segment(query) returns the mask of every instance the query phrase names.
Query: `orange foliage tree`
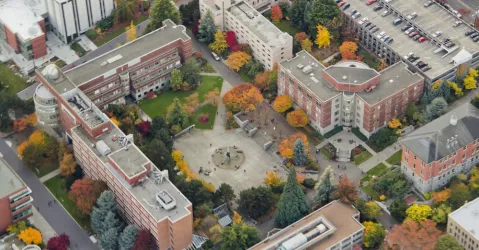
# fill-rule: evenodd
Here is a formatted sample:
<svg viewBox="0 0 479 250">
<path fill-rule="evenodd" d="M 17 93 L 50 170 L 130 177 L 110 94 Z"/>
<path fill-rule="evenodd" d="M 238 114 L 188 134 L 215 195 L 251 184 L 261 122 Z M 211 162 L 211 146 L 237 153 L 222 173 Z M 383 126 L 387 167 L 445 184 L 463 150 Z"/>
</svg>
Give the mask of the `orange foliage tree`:
<svg viewBox="0 0 479 250">
<path fill-rule="evenodd" d="M 29 142 L 32 143 L 36 145 L 40 145 L 44 143 L 46 138 L 45 132 L 44 132 L 40 130 L 36 130 L 30 135 L 29 140 Z"/>
<path fill-rule="evenodd" d="M 288 113 L 286 119 L 289 125 L 293 126 L 294 127 L 302 127 L 306 126 L 309 122 L 309 120 L 305 112 L 301 109 L 298 109 Z"/>
<path fill-rule="evenodd" d="M 199 94 L 196 92 L 195 92 L 184 99 L 184 103 L 183 106 L 185 110 L 188 114 L 188 116 L 191 116 L 199 105 Z"/>
<path fill-rule="evenodd" d="M 69 194 L 68 192 L 69 199 L 73 201 L 81 212 L 86 215 L 90 213 L 92 209 L 94 204 L 103 191 L 108 190 L 105 182 L 97 180 L 92 180 L 87 178 L 83 178 L 75 181 L 72 185 Z"/>
<path fill-rule="evenodd" d="M 276 112 L 281 113 L 282 113 L 288 110 L 292 107 L 292 99 L 287 95 L 280 95 L 278 96 L 277 96 L 273 103 L 273 108 Z"/>
<path fill-rule="evenodd" d="M 217 106 L 219 101 L 219 97 L 220 93 L 219 88 L 215 88 L 207 93 L 204 98 L 211 104 L 214 106 Z"/>
<path fill-rule="evenodd" d="M 271 71 L 267 70 L 266 70 L 263 72 L 259 73 L 255 76 L 254 81 L 255 86 L 262 90 L 268 89 L 270 83 L 269 78 Z"/>
<path fill-rule="evenodd" d="M 280 9 L 279 5 L 274 5 L 271 9 L 271 14 L 270 19 L 274 22 L 278 22 L 283 18 L 283 14 L 281 8 Z"/>
<path fill-rule="evenodd" d="M 305 146 L 306 152 L 306 154 L 309 154 L 309 144 L 306 135 L 305 135 L 301 133 L 296 133 L 292 135 L 288 138 L 289 139 L 284 140 L 280 143 L 279 150 L 281 156 L 283 157 L 292 158 L 293 154 L 293 148 L 295 143 L 298 138 L 302 140 Z"/>
<path fill-rule="evenodd" d="M 223 97 L 222 101 L 226 108 L 235 113 L 239 111 L 246 111 L 255 110 L 255 106 L 263 101 L 263 96 L 258 88 L 249 83 L 244 83 L 235 86 L 228 91 Z"/>
<path fill-rule="evenodd" d="M 13 121 L 13 130 L 19 132 L 19 131 L 23 131 L 28 125 L 25 118 L 18 118 Z"/>
<path fill-rule="evenodd" d="M 401 127 L 402 124 L 401 123 L 399 120 L 400 119 L 394 118 L 392 120 L 388 122 L 388 127 L 393 129 Z"/>
<path fill-rule="evenodd" d="M 346 41 L 342 43 L 342 44 L 339 48 L 339 50 L 341 54 L 342 59 L 346 60 L 357 59 L 356 52 L 358 49 L 357 43 L 349 41 Z"/>
<path fill-rule="evenodd" d="M 305 32 L 299 32 L 301 33 L 297 33 L 295 36 L 295 41 L 300 42 L 309 37 L 307 35 Z"/>
<path fill-rule="evenodd" d="M 251 60 L 251 56 L 245 52 L 241 51 L 238 51 L 231 53 L 228 57 L 226 61 L 227 66 L 231 69 L 238 71 L 247 63 Z"/>
<path fill-rule="evenodd" d="M 451 194 L 451 189 L 447 188 L 443 190 L 438 192 L 433 192 L 432 195 L 435 202 L 436 203 L 440 203 L 445 202 L 450 198 Z"/>
<path fill-rule="evenodd" d="M 305 177 L 301 174 L 297 172 L 296 173 L 296 178 L 298 182 L 298 183 L 303 184 L 303 183 L 305 179 Z"/>
<path fill-rule="evenodd" d="M 336 185 L 335 190 L 333 194 L 334 199 L 339 199 L 343 202 L 349 204 L 354 204 L 358 197 L 358 189 L 355 183 L 354 182 L 350 182 L 348 176 L 345 174 L 340 180 L 338 184 Z"/>
<path fill-rule="evenodd" d="M 386 237 L 386 241 L 389 247 L 393 249 L 410 250 L 414 250 L 418 249 L 425 250 L 431 250 L 435 249 L 438 238 L 443 234 L 436 227 L 436 221 L 428 220 L 417 222 L 407 219 L 400 225 L 395 225 Z"/>
<path fill-rule="evenodd" d="M 23 155 L 23 152 L 28 145 L 30 143 L 27 141 L 25 141 L 21 143 L 17 148 L 17 152 L 20 157 L 21 159 Z"/>
<path fill-rule="evenodd" d="M 264 180 L 264 183 L 269 186 L 279 186 L 283 181 L 281 177 L 279 176 L 278 175 L 278 171 L 268 171 Z"/>
</svg>

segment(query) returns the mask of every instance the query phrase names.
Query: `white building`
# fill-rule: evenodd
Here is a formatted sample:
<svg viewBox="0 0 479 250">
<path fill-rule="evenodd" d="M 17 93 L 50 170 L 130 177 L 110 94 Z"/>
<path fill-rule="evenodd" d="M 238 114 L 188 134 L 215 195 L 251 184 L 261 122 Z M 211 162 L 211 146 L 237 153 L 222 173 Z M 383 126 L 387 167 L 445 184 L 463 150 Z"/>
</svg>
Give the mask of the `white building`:
<svg viewBox="0 0 479 250">
<path fill-rule="evenodd" d="M 69 42 L 74 38 L 85 32 L 98 21 L 103 19 L 109 16 L 115 7 L 115 0 L 42 0 L 48 14 L 48 22 L 51 26 L 51 30 L 65 43 Z"/>
<path fill-rule="evenodd" d="M 479 198 L 467 203 L 460 208 L 449 214 L 448 219 L 447 232 L 456 239 L 459 244 L 465 249 L 470 250 L 479 250 L 479 234 L 478 236 L 479 228 Z"/>
<path fill-rule="evenodd" d="M 287 33 L 280 30 L 247 2 L 243 1 L 221 0 L 200 0 L 200 13 L 203 17 L 208 10 L 211 11 L 216 25 L 224 31 L 231 30 L 235 32 L 238 43 L 250 44 L 254 57 L 267 69 L 272 69 L 275 63 L 278 63 L 284 60 L 291 59 L 293 55 L 293 37 Z"/>
</svg>

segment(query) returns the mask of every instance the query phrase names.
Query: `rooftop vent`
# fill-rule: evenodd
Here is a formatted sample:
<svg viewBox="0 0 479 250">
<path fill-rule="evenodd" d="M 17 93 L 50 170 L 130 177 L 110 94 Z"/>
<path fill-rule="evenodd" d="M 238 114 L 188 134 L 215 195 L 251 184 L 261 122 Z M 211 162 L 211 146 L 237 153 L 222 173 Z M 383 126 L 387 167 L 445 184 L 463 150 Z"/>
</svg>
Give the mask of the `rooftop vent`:
<svg viewBox="0 0 479 250">
<path fill-rule="evenodd" d="M 392 83 L 395 81 L 392 79 L 390 79 L 389 82 Z"/>
<path fill-rule="evenodd" d="M 371 86 L 365 90 L 368 94 L 370 92 L 373 91 L 376 87 L 376 85 L 372 85 L 374 86 Z"/>
<path fill-rule="evenodd" d="M 312 71 L 312 67 L 309 65 L 308 65 L 304 67 L 302 71 L 303 73 L 308 74 Z"/>
<path fill-rule="evenodd" d="M 302 64 L 298 64 L 297 67 L 299 69 L 301 69 L 305 66 Z"/>
<path fill-rule="evenodd" d="M 102 66 L 106 66 L 104 65 L 110 64 L 121 59 L 122 59 L 122 55 L 117 55 L 113 57 L 109 59 L 108 59 L 100 64 Z"/>
<path fill-rule="evenodd" d="M 319 83 L 319 80 L 314 77 L 311 77 L 311 80 L 315 83 Z"/>
<path fill-rule="evenodd" d="M 345 80 L 349 77 L 346 76 L 342 76 L 342 79 Z"/>
<path fill-rule="evenodd" d="M 162 190 L 162 191 L 156 194 L 156 199 L 159 204 L 166 210 L 171 210 L 175 208 L 176 206 L 176 202 L 174 198 L 165 190 Z"/>
<path fill-rule="evenodd" d="M 450 124 L 454 126 L 457 124 L 457 117 L 454 113 L 452 116 L 451 114 L 450 120 Z"/>
<path fill-rule="evenodd" d="M 103 140 L 101 140 L 97 142 L 95 146 L 96 146 L 97 151 L 103 156 L 106 156 L 111 153 L 111 150 Z"/>
</svg>

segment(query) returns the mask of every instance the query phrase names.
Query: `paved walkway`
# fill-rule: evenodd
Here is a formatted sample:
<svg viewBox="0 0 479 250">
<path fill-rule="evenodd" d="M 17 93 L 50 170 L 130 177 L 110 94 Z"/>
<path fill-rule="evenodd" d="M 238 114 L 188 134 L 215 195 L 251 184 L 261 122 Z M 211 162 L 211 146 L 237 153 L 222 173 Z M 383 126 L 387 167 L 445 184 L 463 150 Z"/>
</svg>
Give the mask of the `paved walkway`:
<svg viewBox="0 0 479 250">
<path fill-rule="evenodd" d="M 42 215 L 43 214 L 39 213 L 36 207 L 32 206 L 33 214 L 32 216 L 28 218 L 28 219 L 35 227 L 41 231 L 44 242 L 47 243 L 49 239 L 58 234 L 55 231 L 45 219 Z"/>
<path fill-rule="evenodd" d="M 39 84 L 40 83 L 36 82 L 35 83 L 26 88 L 19 92 L 17 94 L 18 97 L 23 100 L 28 100 L 32 98 L 34 94 L 36 89 Z"/>
<path fill-rule="evenodd" d="M 98 47 L 85 35 L 81 35 L 79 41 L 78 39 L 78 44 L 86 51 L 93 51 L 97 49 Z"/>
<path fill-rule="evenodd" d="M 60 174 L 60 169 L 57 169 L 44 176 L 40 178 L 40 181 L 43 183 L 56 176 Z"/>
</svg>

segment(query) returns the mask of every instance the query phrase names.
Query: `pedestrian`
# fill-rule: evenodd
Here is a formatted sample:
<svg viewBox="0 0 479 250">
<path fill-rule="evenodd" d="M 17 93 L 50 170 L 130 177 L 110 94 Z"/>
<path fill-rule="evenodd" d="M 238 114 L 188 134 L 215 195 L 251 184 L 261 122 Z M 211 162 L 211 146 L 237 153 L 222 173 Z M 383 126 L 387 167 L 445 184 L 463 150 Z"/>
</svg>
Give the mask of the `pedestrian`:
<svg viewBox="0 0 479 250">
<path fill-rule="evenodd" d="M 54 199 L 53 202 L 56 203 L 56 199 Z"/>
<path fill-rule="evenodd" d="M 212 145 L 212 143 L 210 143 L 210 148 Z"/>
<path fill-rule="evenodd" d="M 244 173 L 246 173 L 246 170 L 244 168 Z"/>
<path fill-rule="evenodd" d="M 40 209 L 37 205 L 37 210 L 40 211 Z"/>
<path fill-rule="evenodd" d="M 340 169 L 340 165 L 338 165 L 338 169 Z"/>
</svg>

